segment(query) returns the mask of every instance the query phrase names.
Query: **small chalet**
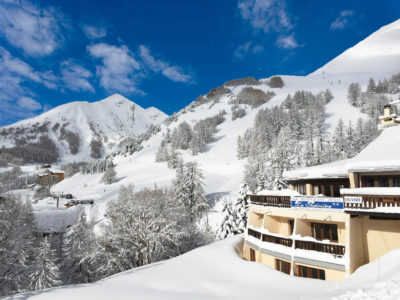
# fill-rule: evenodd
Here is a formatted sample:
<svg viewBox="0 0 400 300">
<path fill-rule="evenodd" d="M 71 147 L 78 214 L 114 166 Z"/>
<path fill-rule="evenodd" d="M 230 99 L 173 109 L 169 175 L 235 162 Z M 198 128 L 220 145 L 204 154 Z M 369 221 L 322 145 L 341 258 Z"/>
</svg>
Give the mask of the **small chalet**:
<svg viewBox="0 0 400 300">
<path fill-rule="evenodd" d="M 377 259 L 392 249 L 400 247 L 400 126 L 386 126 L 380 136 L 352 159 L 343 160 L 323 165 L 289 171 L 284 174 L 284 178 L 290 185 L 290 189 L 277 191 L 263 191 L 255 195 L 250 195 L 250 203 L 243 255 L 245 259 L 262 263 L 290 275 L 327 280 L 341 280 L 361 266 Z M 386 119 L 381 118 L 381 122 L 396 122 L 388 107 L 384 107 Z"/>
<path fill-rule="evenodd" d="M 63 180 L 64 180 L 64 172 L 60 170 L 48 169 L 45 170 L 45 171 L 38 175 L 38 183 L 39 185 L 49 187 Z"/>
</svg>

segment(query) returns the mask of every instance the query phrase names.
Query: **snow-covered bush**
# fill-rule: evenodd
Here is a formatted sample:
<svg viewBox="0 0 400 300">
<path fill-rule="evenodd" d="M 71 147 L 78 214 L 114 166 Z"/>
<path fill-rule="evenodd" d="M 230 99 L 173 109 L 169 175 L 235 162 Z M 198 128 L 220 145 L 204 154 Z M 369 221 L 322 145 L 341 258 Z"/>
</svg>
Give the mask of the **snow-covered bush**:
<svg viewBox="0 0 400 300">
<path fill-rule="evenodd" d="M 276 93 L 268 91 L 266 94 L 264 91 L 250 87 L 245 87 L 236 97 L 236 98 L 233 103 L 240 104 L 246 104 L 250 105 L 254 108 L 266 103 L 276 95 L 274 94 Z"/>
<path fill-rule="evenodd" d="M 104 159 L 102 160 L 94 160 L 90 162 L 86 163 L 80 167 L 80 173 L 83 174 L 92 174 L 101 173 L 105 172 L 108 168 L 110 168 L 114 166 L 113 161 L 110 159 Z"/>
<path fill-rule="evenodd" d="M 103 144 L 101 140 L 102 139 L 92 139 L 90 143 L 91 153 L 91 157 L 95 159 L 98 159 L 102 157 L 102 154 Z"/>
<path fill-rule="evenodd" d="M 281 77 L 279 76 L 275 76 L 271 77 L 268 83 L 268 85 L 272 88 L 282 88 L 284 85 L 284 83 Z"/>
<path fill-rule="evenodd" d="M 240 85 L 260 85 L 261 83 L 253 77 L 248 77 L 244 78 L 231 80 L 225 83 L 224 82 L 224 86 L 228 86 L 233 87 Z"/>
<path fill-rule="evenodd" d="M 240 106 L 234 105 L 231 107 L 232 113 L 232 121 L 236 120 L 237 118 L 241 118 L 245 116 L 246 116 L 246 110 L 243 108 L 238 107 Z"/>
<path fill-rule="evenodd" d="M 104 173 L 101 179 L 101 182 L 106 184 L 110 184 L 114 182 L 116 179 L 116 172 L 114 167 L 112 166 L 110 166 Z"/>
</svg>

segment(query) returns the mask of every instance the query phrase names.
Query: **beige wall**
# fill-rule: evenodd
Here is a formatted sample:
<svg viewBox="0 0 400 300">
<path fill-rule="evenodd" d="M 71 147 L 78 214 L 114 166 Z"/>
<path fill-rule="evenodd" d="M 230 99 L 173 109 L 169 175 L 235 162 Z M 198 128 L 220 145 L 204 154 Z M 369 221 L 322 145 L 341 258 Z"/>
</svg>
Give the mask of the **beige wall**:
<svg viewBox="0 0 400 300">
<path fill-rule="evenodd" d="M 358 267 L 368 262 L 365 257 L 365 251 L 366 243 L 365 235 L 363 232 L 363 223 L 362 218 L 355 217 L 350 219 L 349 246 L 348 248 L 350 252 L 349 255 L 350 259 L 349 272 L 350 274 L 354 272 Z"/>
<path fill-rule="evenodd" d="M 271 233 L 285 235 L 285 236 L 289 236 L 291 235 L 290 231 L 290 227 L 289 218 L 282 217 L 278 216 L 273 216 L 266 214 L 264 217 L 264 228 L 270 231 Z"/>
<path fill-rule="evenodd" d="M 400 220 L 372 220 L 367 217 L 363 217 L 363 235 L 366 235 L 367 250 L 365 254 L 367 262 L 370 262 L 378 258 L 386 253 L 391 250 L 396 248 L 400 248 Z"/>
<path fill-rule="evenodd" d="M 254 212 L 253 211 L 249 211 L 249 217 L 248 215 L 249 220 L 249 224 L 255 227 L 260 227 L 262 226 L 263 214 Z"/>
</svg>

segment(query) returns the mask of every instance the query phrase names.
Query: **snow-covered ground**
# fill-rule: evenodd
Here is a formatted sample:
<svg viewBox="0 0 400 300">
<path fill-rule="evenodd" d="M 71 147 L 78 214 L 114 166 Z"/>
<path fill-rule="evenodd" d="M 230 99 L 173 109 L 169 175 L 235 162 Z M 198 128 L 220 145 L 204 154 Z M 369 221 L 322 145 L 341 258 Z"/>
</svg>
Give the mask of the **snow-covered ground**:
<svg viewBox="0 0 400 300">
<path fill-rule="evenodd" d="M 175 258 L 117 274 L 95 283 L 82 285 L 74 285 L 16 295 L 7 299 L 33 299 L 37 300 L 90 299 L 186 299 L 310 299 L 400 299 L 400 249 L 394 250 L 377 260 L 360 268 L 346 279 L 342 281 L 330 282 L 289 276 L 274 270 L 260 263 L 249 262 L 240 258 L 243 236 L 237 236 L 202 247 Z"/>
</svg>

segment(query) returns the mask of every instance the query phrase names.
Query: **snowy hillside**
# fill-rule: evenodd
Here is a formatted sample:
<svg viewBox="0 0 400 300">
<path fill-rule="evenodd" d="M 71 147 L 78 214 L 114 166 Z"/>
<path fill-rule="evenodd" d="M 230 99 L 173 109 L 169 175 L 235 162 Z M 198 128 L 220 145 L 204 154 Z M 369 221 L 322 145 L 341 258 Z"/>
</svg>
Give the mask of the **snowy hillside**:
<svg viewBox="0 0 400 300">
<path fill-rule="evenodd" d="M 146 131 L 150 124 L 158 124 L 164 120 L 166 116 L 164 113 L 153 107 L 145 109 L 117 93 L 105 99 L 97 102 L 90 103 L 85 101 L 73 102 L 59 106 L 36 117 L 18 122 L 12 125 L 1 128 L 0 146 L 11 147 L 18 145 L 22 146 L 38 142 L 41 136 L 47 136 L 55 145 L 62 162 L 79 161 L 91 159 L 91 142 L 96 141 L 99 145 L 103 144 L 104 148 L 100 147 L 100 154 L 103 154 L 116 143 L 124 137 L 136 135 L 140 134 Z"/>
<path fill-rule="evenodd" d="M 400 295 L 400 289 L 398 284 L 400 279 L 399 265 L 400 251 L 394 250 L 374 262 L 359 268 L 356 272 L 348 277 L 345 281 L 331 282 L 289 276 L 261 264 L 244 261 L 239 255 L 242 248 L 242 236 L 238 236 L 194 250 L 179 257 L 149 265 L 112 276 L 96 283 L 55 288 L 18 295 L 9 299 L 112 299 L 226 299 L 364 299 L 398 299 Z"/>
</svg>

